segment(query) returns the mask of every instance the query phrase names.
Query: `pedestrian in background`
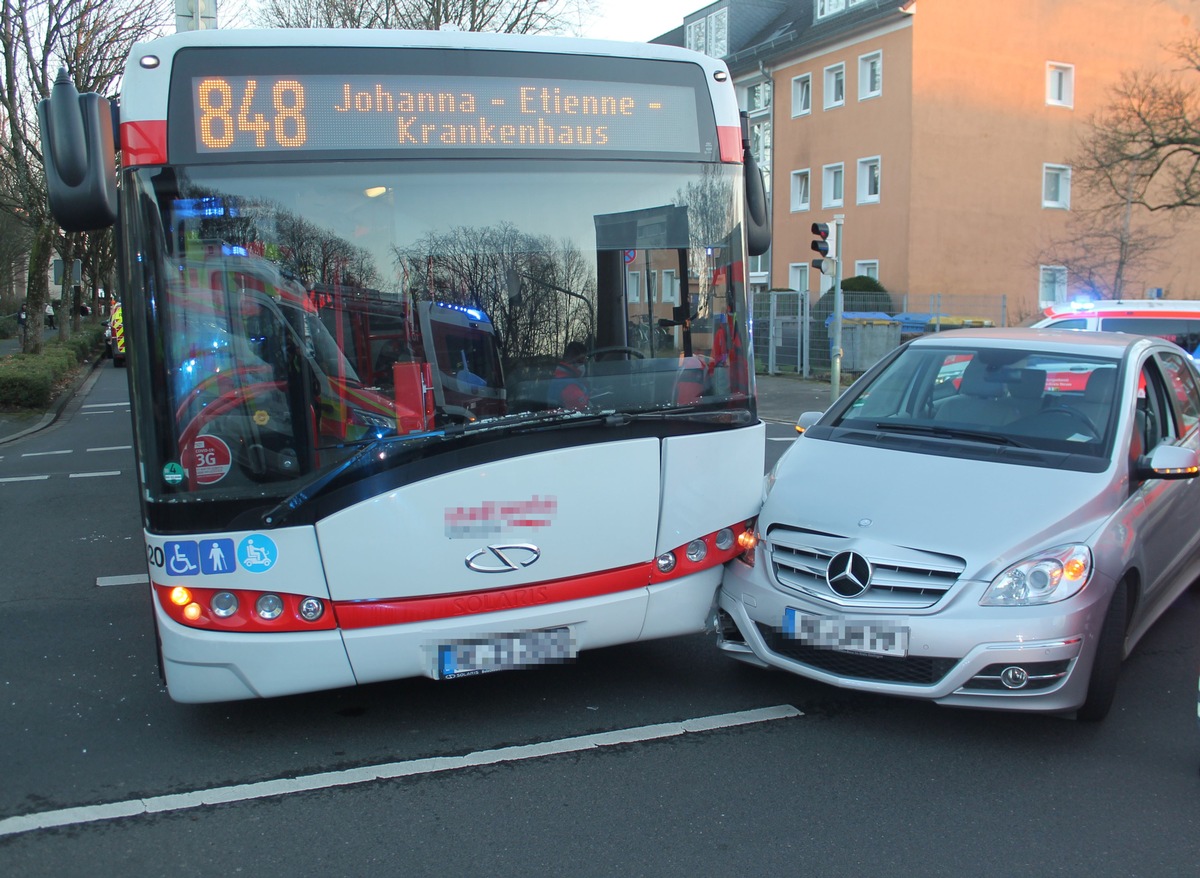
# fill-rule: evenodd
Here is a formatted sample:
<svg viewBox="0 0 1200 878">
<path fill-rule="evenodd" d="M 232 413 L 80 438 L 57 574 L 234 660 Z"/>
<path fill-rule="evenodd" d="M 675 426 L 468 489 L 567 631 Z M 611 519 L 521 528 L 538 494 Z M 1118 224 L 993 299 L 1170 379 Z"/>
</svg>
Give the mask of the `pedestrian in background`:
<svg viewBox="0 0 1200 878">
<path fill-rule="evenodd" d="M 23 345 L 25 341 L 25 333 L 27 322 L 27 313 L 25 305 L 23 303 L 19 310 L 17 318 L 19 333 Z"/>
<path fill-rule="evenodd" d="M 55 312 L 50 302 L 46 302 L 44 309 L 46 329 L 56 329 L 55 316 Z"/>
</svg>

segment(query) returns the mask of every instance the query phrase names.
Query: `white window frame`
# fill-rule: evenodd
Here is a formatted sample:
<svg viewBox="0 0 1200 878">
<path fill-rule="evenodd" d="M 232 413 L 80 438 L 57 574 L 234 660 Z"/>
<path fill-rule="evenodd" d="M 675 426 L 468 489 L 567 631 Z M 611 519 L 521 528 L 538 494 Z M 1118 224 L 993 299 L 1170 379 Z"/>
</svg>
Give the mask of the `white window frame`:
<svg viewBox="0 0 1200 878">
<path fill-rule="evenodd" d="M 855 265 L 854 276 L 867 276 L 872 278 L 877 281 L 879 280 L 879 264 L 878 260 L 856 260 L 854 264 Z"/>
<path fill-rule="evenodd" d="M 807 211 L 811 209 L 811 190 L 812 186 L 811 175 L 811 169 L 807 168 L 791 172 L 790 181 L 790 206 L 791 212 Z M 804 184 L 802 192 L 801 180 Z M 801 199 L 801 195 L 806 196 Z"/>
<path fill-rule="evenodd" d="M 685 28 L 685 41 L 687 49 L 707 54 L 706 50 L 707 46 L 707 23 L 706 19 L 701 19 L 687 24 Z"/>
<path fill-rule="evenodd" d="M 859 56 L 858 63 L 859 78 L 858 87 L 858 97 L 860 101 L 876 98 L 882 96 L 882 50 L 879 50 Z M 877 85 L 873 90 L 870 86 L 870 73 L 873 61 L 877 75 Z"/>
<path fill-rule="evenodd" d="M 642 292 L 641 271 L 639 270 L 628 269 L 626 272 L 626 294 L 628 303 L 638 303 L 642 301 L 641 296 Z"/>
<path fill-rule="evenodd" d="M 1038 292 L 1040 304 L 1045 305 L 1065 302 L 1067 298 L 1067 290 L 1068 272 L 1066 266 L 1039 265 L 1039 287 Z M 1048 288 L 1052 289 L 1052 298 L 1046 298 L 1045 293 Z"/>
<path fill-rule="evenodd" d="M 792 85 L 791 89 L 792 101 L 791 114 L 793 118 L 811 114 L 812 110 L 812 73 L 806 73 L 791 79 Z"/>
<path fill-rule="evenodd" d="M 844 172 L 844 163 L 836 163 L 823 166 L 822 185 L 822 208 L 835 208 L 844 206 L 844 191 L 845 187 Z M 840 194 L 835 198 L 833 194 L 833 189 L 840 189 Z"/>
<path fill-rule="evenodd" d="M 788 288 L 798 292 L 805 293 L 810 291 L 808 269 L 809 271 L 809 263 L 789 263 L 788 268 Z"/>
<path fill-rule="evenodd" d="M 1069 210 L 1070 206 L 1071 172 L 1071 166 L 1046 163 L 1043 167 L 1042 188 L 1042 208 L 1057 209 Z M 1050 195 L 1050 184 L 1053 179 L 1057 182 L 1058 193 L 1056 198 Z"/>
<path fill-rule="evenodd" d="M 1074 65 L 1057 62 L 1047 62 L 1046 69 L 1046 104 L 1050 106 L 1057 106 L 1069 108 L 1074 108 Z"/>
<path fill-rule="evenodd" d="M 828 110 L 845 106 L 845 63 L 840 63 L 824 68 L 824 80 L 823 109 Z M 840 82 L 840 98 L 836 93 Z"/>
<path fill-rule="evenodd" d="M 664 269 L 662 272 L 662 283 L 660 295 L 660 301 L 666 303 L 679 304 L 679 297 L 680 287 L 677 276 L 677 272 L 672 269 Z"/>
<path fill-rule="evenodd" d="M 880 202 L 881 179 L 881 156 L 860 158 L 857 163 L 857 183 L 856 198 L 858 204 L 876 204 Z M 874 172 L 875 192 L 870 191 L 872 179 L 871 170 L 873 166 Z"/>
</svg>

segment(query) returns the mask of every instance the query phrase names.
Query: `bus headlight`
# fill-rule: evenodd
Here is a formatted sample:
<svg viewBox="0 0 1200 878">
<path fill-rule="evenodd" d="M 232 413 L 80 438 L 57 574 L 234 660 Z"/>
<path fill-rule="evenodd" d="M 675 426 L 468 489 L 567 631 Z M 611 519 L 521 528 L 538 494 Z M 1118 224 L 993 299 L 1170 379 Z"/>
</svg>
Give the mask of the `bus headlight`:
<svg viewBox="0 0 1200 878">
<path fill-rule="evenodd" d="M 661 554 L 656 558 L 657 569 L 662 573 L 670 573 L 675 567 L 677 562 L 674 553 L 669 551 Z"/>
<path fill-rule="evenodd" d="M 312 622 L 317 620 L 323 615 L 324 609 L 323 602 L 316 598 L 309 597 L 303 599 L 299 604 L 298 610 L 299 614 L 305 621 Z"/>
<path fill-rule="evenodd" d="M 226 591 L 215 593 L 210 601 L 210 608 L 214 615 L 220 618 L 228 618 L 234 615 L 238 609 L 238 599 L 233 593 Z"/>
<path fill-rule="evenodd" d="M 693 563 L 697 563 L 703 560 L 707 554 L 707 546 L 705 542 L 700 539 L 690 541 L 686 548 L 685 553 L 688 560 Z"/>
</svg>

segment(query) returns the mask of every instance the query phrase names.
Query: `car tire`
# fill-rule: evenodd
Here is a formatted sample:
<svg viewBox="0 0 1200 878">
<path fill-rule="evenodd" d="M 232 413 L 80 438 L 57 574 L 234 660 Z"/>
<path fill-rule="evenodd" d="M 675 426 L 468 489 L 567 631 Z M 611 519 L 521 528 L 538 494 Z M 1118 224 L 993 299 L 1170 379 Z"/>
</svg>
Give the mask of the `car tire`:
<svg viewBox="0 0 1200 878">
<path fill-rule="evenodd" d="M 1104 719 L 1109 712 L 1116 692 L 1117 680 L 1123 659 L 1128 599 L 1128 588 L 1123 581 L 1115 589 L 1109 604 L 1100 632 L 1088 687 L 1086 699 L 1076 712 L 1076 719 L 1085 722 L 1096 722 Z"/>
</svg>

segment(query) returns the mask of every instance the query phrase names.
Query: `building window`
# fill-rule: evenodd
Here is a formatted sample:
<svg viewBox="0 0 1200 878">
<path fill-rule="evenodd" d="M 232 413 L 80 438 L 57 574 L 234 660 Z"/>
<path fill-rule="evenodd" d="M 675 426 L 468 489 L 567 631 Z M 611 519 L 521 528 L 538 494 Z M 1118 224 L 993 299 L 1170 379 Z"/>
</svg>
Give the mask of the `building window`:
<svg viewBox="0 0 1200 878">
<path fill-rule="evenodd" d="M 809 169 L 792 172 L 791 177 L 790 203 L 792 212 L 809 210 L 811 205 L 811 197 L 810 192 L 811 186 Z"/>
<path fill-rule="evenodd" d="M 829 109 L 845 105 L 845 64 L 838 64 L 824 69 L 824 108 Z"/>
<path fill-rule="evenodd" d="M 859 101 L 880 96 L 882 92 L 882 52 L 876 52 L 859 57 L 859 78 L 858 89 Z"/>
<path fill-rule="evenodd" d="M 857 6 L 867 0 L 817 0 L 816 9 L 816 18 L 819 20 L 828 16 L 843 12 L 846 8 Z"/>
<path fill-rule="evenodd" d="M 788 288 L 798 292 L 809 292 L 809 286 L 808 263 L 791 263 L 788 267 Z"/>
<path fill-rule="evenodd" d="M 862 204 L 878 203 L 880 199 L 880 164 L 881 160 L 878 156 L 858 160 L 857 168 L 857 203 Z"/>
<path fill-rule="evenodd" d="M 1045 164 L 1043 168 L 1043 199 L 1042 204 L 1043 208 L 1070 209 L 1070 170 L 1069 166 Z"/>
<path fill-rule="evenodd" d="M 769 197 L 771 190 L 773 151 L 773 136 L 771 120 L 767 119 L 753 123 L 750 127 L 750 145 L 751 153 L 758 164 L 761 172 L 765 192 Z"/>
<path fill-rule="evenodd" d="M 749 86 L 747 90 L 747 110 L 750 115 L 769 111 L 771 105 L 772 91 L 772 82 L 768 80 Z"/>
<path fill-rule="evenodd" d="M 663 270 L 662 275 L 661 297 L 660 301 L 667 303 L 679 304 L 679 297 L 680 287 L 674 270 Z"/>
<path fill-rule="evenodd" d="M 812 103 L 812 91 L 811 74 L 805 74 L 792 79 L 792 116 L 795 117 L 811 113 Z"/>
<path fill-rule="evenodd" d="M 1039 266 L 1039 297 L 1041 305 L 1046 305 L 1065 302 L 1067 294 L 1067 269 L 1062 266 Z"/>
<path fill-rule="evenodd" d="M 1046 104 L 1055 106 L 1073 107 L 1074 93 L 1074 66 L 1072 65 L 1049 62 L 1047 66 L 1046 97 Z"/>
<path fill-rule="evenodd" d="M 877 260 L 863 260 L 855 262 L 855 276 L 864 276 L 869 277 L 877 281 L 879 280 L 879 264 Z"/>
<path fill-rule="evenodd" d="M 626 276 L 626 294 L 628 303 L 641 302 L 641 271 L 627 271 Z"/>
<path fill-rule="evenodd" d="M 705 17 L 687 24 L 685 28 L 685 44 L 688 49 L 704 53 L 712 57 L 723 58 L 728 52 L 728 8 L 722 8 L 711 13 Z"/>
<path fill-rule="evenodd" d="M 842 163 L 824 166 L 823 175 L 822 206 L 826 208 L 841 207 L 844 202 L 843 186 L 844 182 L 844 169 Z"/>
</svg>

